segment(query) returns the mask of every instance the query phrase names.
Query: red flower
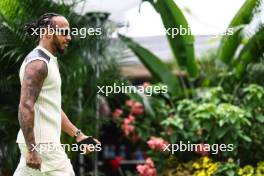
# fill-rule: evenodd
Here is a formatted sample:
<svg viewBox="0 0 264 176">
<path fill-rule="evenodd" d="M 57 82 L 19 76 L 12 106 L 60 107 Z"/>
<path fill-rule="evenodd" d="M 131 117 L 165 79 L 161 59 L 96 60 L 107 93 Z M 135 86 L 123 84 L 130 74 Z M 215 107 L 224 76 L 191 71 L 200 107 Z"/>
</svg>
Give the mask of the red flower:
<svg viewBox="0 0 264 176">
<path fill-rule="evenodd" d="M 116 119 L 120 117 L 122 115 L 123 111 L 120 109 L 115 109 L 115 110 L 112 115 L 114 115 L 112 116 Z"/>
<path fill-rule="evenodd" d="M 135 122 L 135 117 L 133 115 L 129 115 L 127 119 L 129 120 L 129 123 L 131 123 Z"/>
<path fill-rule="evenodd" d="M 138 165 L 136 168 L 139 173 L 140 176 L 157 176 L 157 172 L 153 162 L 151 158 L 147 158 L 145 164 L 143 165 Z"/>
<path fill-rule="evenodd" d="M 133 125 L 127 125 L 123 124 L 122 123 L 121 128 L 125 134 L 125 136 L 129 136 L 129 134 L 133 132 L 135 128 Z"/>
<path fill-rule="evenodd" d="M 116 157 L 115 158 L 110 160 L 109 163 L 111 167 L 114 171 L 118 169 L 120 167 L 121 163 L 121 162 L 123 159 L 123 157 L 118 156 Z"/>
<path fill-rule="evenodd" d="M 126 103 L 126 105 L 130 107 L 131 109 L 131 114 L 138 115 L 140 115 L 144 113 L 144 106 L 139 102 L 137 102 L 133 100 L 127 100 Z"/>
<path fill-rule="evenodd" d="M 127 106 L 132 107 L 134 105 L 135 101 L 133 100 L 127 100 L 126 103 Z"/>
<path fill-rule="evenodd" d="M 154 167 L 154 162 L 153 161 L 149 156 L 146 160 L 146 165 L 148 165 L 150 167 Z"/>
<path fill-rule="evenodd" d="M 155 137 L 151 137 L 149 141 L 147 141 L 148 146 L 153 150 L 163 151 L 168 143 L 169 142 L 167 142 L 161 138 Z"/>
<path fill-rule="evenodd" d="M 130 123 L 133 123 L 135 121 L 135 117 L 131 115 L 130 115 L 125 119 L 124 120 L 122 126 L 121 124 L 121 129 L 123 130 L 126 136 L 127 136 L 134 131 L 135 127 L 135 126 Z"/>
</svg>

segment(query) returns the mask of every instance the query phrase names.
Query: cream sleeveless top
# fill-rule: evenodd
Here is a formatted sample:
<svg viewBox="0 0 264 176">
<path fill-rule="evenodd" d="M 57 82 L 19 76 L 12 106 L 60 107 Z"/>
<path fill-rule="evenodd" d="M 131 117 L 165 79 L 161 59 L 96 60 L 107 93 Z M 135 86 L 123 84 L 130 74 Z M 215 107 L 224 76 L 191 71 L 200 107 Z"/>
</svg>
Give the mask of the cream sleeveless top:
<svg viewBox="0 0 264 176">
<path fill-rule="evenodd" d="M 40 60 L 44 61 L 47 65 L 48 70 L 48 74 L 44 81 L 42 88 L 34 106 L 34 115 L 35 113 L 34 122 L 34 134 L 36 143 L 60 143 L 61 127 L 61 79 L 58 65 L 57 58 L 51 54 L 48 50 L 38 45 L 25 59 L 20 68 L 19 76 L 20 78 L 20 83 L 22 84 L 23 79 L 26 66 L 33 60 Z M 25 143 L 25 140 L 21 129 L 20 128 L 17 138 L 16 143 Z"/>
</svg>

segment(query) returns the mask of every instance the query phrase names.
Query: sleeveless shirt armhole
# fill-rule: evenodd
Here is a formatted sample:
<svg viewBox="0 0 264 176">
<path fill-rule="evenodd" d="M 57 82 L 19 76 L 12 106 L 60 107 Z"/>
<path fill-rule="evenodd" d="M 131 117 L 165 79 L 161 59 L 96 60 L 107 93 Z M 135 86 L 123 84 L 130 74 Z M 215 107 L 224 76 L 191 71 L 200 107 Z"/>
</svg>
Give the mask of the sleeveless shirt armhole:
<svg viewBox="0 0 264 176">
<path fill-rule="evenodd" d="M 33 57 L 35 58 L 31 58 L 25 61 L 25 69 L 27 65 L 31 62 L 36 60 L 40 60 L 45 62 L 46 63 L 47 69 L 48 71 L 48 66 L 49 62 L 44 58 L 40 57 Z"/>
</svg>

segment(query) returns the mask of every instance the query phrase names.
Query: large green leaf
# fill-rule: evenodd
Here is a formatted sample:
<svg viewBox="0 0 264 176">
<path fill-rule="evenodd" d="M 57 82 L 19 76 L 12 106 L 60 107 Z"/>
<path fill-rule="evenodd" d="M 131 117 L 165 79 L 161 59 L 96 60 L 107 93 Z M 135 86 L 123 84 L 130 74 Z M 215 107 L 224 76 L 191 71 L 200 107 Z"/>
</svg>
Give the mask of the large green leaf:
<svg viewBox="0 0 264 176">
<path fill-rule="evenodd" d="M 172 34 L 172 30 L 181 29 L 187 30 L 190 29 L 188 23 L 179 7 L 175 4 L 173 0 L 158 0 L 155 2 L 152 0 L 144 0 L 150 2 L 156 10 L 160 15 L 167 32 L 166 33 L 167 38 L 172 49 L 172 52 L 177 60 L 178 63 L 180 67 L 187 69 L 189 75 L 193 77 L 197 76 L 198 72 L 198 68 L 197 64 L 195 60 L 194 51 L 194 39 L 190 32 L 188 33 L 190 34 L 183 35 L 177 34 L 179 35 L 170 35 Z"/>
<path fill-rule="evenodd" d="M 236 66 L 236 73 L 239 78 L 244 75 L 248 64 L 254 62 L 258 62 L 259 60 L 259 58 L 263 57 L 264 51 L 264 44 L 263 46 L 264 38 L 264 26 L 260 26 L 256 33 L 249 39 L 243 47 L 241 51 L 238 56 Z"/>
<path fill-rule="evenodd" d="M 232 34 L 234 35 L 226 35 L 222 38 L 219 49 L 218 50 L 218 57 L 227 64 L 230 63 L 233 58 L 238 47 L 242 40 L 241 33 L 242 30 L 244 25 L 249 24 L 254 15 L 255 10 L 260 4 L 261 0 L 247 0 L 240 9 L 232 20 L 228 28 L 233 28 L 234 33 Z"/>
<path fill-rule="evenodd" d="M 169 69 L 160 59 L 145 48 L 144 48 L 135 42 L 131 39 L 127 37 L 120 35 L 120 37 L 135 54 L 148 69 L 151 73 L 157 80 L 162 82 L 168 86 L 169 91 L 173 94 L 175 94 L 180 91 L 180 88 L 178 80 L 176 76 L 171 73 Z"/>
</svg>

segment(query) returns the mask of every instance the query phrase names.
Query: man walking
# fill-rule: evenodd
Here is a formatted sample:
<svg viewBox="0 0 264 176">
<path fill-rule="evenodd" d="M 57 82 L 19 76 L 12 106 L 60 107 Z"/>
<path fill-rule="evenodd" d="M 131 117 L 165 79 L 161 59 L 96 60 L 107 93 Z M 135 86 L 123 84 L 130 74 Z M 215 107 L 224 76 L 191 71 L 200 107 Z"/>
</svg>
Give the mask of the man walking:
<svg viewBox="0 0 264 176">
<path fill-rule="evenodd" d="M 85 144 L 92 143 L 99 144 L 98 140 L 88 137 L 73 125 L 61 108 L 61 80 L 58 66 L 57 59 L 54 55 L 57 53 L 63 53 L 71 39 L 69 32 L 70 29 L 69 24 L 65 17 L 54 13 L 47 13 L 43 15 L 34 23 L 27 25 L 27 32 L 31 35 L 37 35 L 39 42 L 38 46 L 27 55 L 21 66 L 19 75 L 21 84 L 21 93 L 19 107 L 19 112 L 18 116 L 21 129 L 18 134 L 17 141 L 21 154 L 20 162 L 13 176 L 37 176 L 41 175 L 50 176 L 73 176 L 75 175 L 70 161 L 67 156 L 60 143 L 61 130 L 74 137 L 76 141 Z M 45 146 L 40 148 L 47 148 L 50 144 L 60 146 L 53 150 L 47 150 L 41 151 L 36 149 L 36 146 Z M 54 28 L 56 32 L 54 34 Z M 88 152 L 90 150 L 86 148 Z"/>
</svg>

